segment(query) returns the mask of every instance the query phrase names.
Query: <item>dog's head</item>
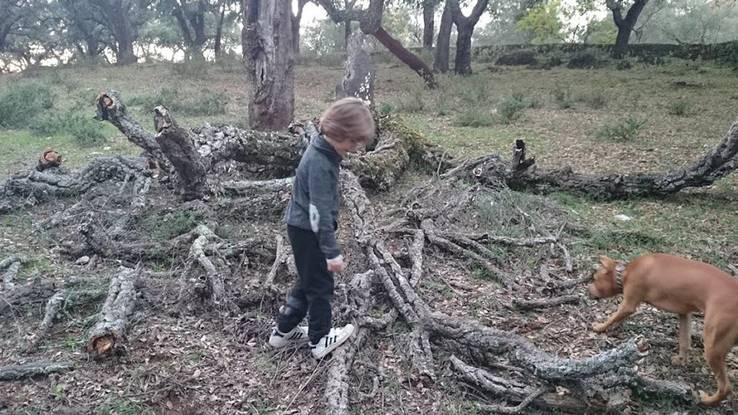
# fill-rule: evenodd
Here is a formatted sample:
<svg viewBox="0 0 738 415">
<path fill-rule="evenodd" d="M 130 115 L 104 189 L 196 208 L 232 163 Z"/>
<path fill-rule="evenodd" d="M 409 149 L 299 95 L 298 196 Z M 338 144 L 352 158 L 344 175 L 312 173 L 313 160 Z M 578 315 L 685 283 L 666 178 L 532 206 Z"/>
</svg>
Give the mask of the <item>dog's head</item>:
<svg viewBox="0 0 738 415">
<path fill-rule="evenodd" d="M 617 287 L 615 279 L 615 270 L 617 265 L 616 261 L 606 256 L 601 256 L 599 265 L 596 270 L 593 277 L 593 282 L 588 287 L 590 295 L 595 298 L 606 298 L 615 296 L 620 292 Z"/>
</svg>

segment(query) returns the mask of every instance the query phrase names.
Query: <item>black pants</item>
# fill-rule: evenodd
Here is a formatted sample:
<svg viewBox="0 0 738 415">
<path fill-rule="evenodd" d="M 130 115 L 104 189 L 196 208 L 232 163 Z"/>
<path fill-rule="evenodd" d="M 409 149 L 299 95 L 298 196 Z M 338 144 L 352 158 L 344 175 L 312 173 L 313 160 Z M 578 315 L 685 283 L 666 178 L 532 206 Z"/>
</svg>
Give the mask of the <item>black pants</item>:
<svg viewBox="0 0 738 415">
<path fill-rule="evenodd" d="M 278 318 L 278 330 L 283 333 L 288 332 L 298 325 L 309 312 L 309 339 L 314 345 L 331 330 L 332 324 L 331 300 L 333 295 L 334 285 L 333 275 L 328 271 L 325 256 L 320 249 L 317 235 L 311 231 L 288 225 L 288 235 L 292 247 L 298 274 L 298 280 L 288 295 L 287 302 L 283 307 Z"/>
</svg>

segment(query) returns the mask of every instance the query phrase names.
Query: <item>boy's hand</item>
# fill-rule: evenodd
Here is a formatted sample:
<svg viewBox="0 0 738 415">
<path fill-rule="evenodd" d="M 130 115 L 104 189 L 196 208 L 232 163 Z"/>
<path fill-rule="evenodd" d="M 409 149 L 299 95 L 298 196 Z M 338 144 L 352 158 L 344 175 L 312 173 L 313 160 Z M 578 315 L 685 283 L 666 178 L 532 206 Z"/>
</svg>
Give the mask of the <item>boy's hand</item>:
<svg viewBox="0 0 738 415">
<path fill-rule="evenodd" d="M 327 267 L 328 271 L 333 272 L 342 272 L 345 268 L 346 265 L 341 254 L 335 258 L 326 260 L 327 264 Z"/>
</svg>

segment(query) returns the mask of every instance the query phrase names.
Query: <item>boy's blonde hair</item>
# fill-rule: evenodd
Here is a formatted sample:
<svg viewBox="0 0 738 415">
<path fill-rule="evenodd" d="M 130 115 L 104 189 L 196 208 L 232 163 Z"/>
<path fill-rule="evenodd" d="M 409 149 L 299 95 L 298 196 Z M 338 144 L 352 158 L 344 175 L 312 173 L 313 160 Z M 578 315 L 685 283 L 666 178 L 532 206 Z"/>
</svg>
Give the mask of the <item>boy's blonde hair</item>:
<svg viewBox="0 0 738 415">
<path fill-rule="evenodd" d="M 349 97 L 338 100 L 333 103 L 322 115 L 320 119 L 320 131 L 329 138 L 338 142 L 342 142 L 346 140 L 350 140 L 357 143 L 368 143 L 375 137 L 375 124 L 371 113 L 367 105 L 361 100 L 357 98 Z"/>
</svg>

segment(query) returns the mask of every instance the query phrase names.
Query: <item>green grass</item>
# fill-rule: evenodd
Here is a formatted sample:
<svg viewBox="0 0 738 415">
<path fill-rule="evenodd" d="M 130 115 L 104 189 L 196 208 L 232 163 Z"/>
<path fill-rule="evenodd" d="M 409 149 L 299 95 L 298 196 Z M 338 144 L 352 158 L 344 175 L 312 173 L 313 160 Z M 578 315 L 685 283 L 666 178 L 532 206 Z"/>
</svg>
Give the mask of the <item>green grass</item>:
<svg viewBox="0 0 738 415">
<path fill-rule="evenodd" d="M 106 128 L 100 127 L 110 127 L 102 125 L 91 117 L 79 112 L 69 112 L 67 113 L 48 113 L 38 118 L 30 127 L 35 134 L 44 137 L 52 136 L 57 134 L 68 135 L 72 137 L 77 145 L 81 147 L 91 147 L 100 146 L 106 143 Z"/>
<path fill-rule="evenodd" d="M 145 216 L 141 221 L 139 225 L 142 231 L 151 237 L 158 240 L 168 240 L 191 230 L 201 222 L 202 218 L 199 214 L 188 211 L 182 211 L 178 210 L 173 212 L 164 214 L 163 216 L 157 215 L 153 215 Z"/>
<path fill-rule="evenodd" d="M 63 158 L 63 164 L 70 167 L 79 167 L 87 163 L 93 158 L 104 155 L 135 155 L 140 154 L 141 150 L 116 133 L 112 126 L 98 123 L 98 127 L 107 138 L 104 143 L 91 146 L 81 143 L 74 136 L 64 133 L 42 136 L 35 134 L 28 130 L 0 130 L 0 141 L 4 147 L 0 154 L 0 177 L 5 177 L 15 172 L 25 170 L 35 165 L 39 157 L 46 147 L 50 147 L 62 154 Z"/>
<path fill-rule="evenodd" d="M 454 125 L 462 127 L 469 127 L 473 128 L 486 127 L 496 124 L 495 118 L 490 114 L 486 112 L 475 109 L 471 109 L 467 111 L 457 115 Z"/>
<path fill-rule="evenodd" d="M 640 132 L 646 124 L 646 120 L 637 118 L 634 116 L 628 116 L 627 118 L 611 123 L 607 123 L 603 125 L 597 130 L 596 135 L 598 138 L 615 141 L 632 141 L 638 138 Z"/>
<path fill-rule="evenodd" d="M 645 199 L 608 202 L 595 202 L 586 198 L 565 194 L 551 195 L 571 216 L 573 220 L 587 228 L 587 233 L 579 236 L 572 253 L 578 256 L 594 258 L 598 255 L 605 254 L 618 258 L 631 259 L 639 255 L 654 252 L 665 252 L 692 257 L 725 268 L 728 263 L 728 255 L 738 234 L 738 218 L 724 213 L 738 208 L 738 201 L 726 194 L 720 192 L 713 196 L 703 193 L 689 193 L 673 195 L 662 199 Z M 616 215 L 625 215 L 632 219 L 626 221 L 616 219 Z"/>
<path fill-rule="evenodd" d="M 692 106 L 690 102 L 686 100 L 679 100 L 668 103 L 668 113 L 671 115 L 680 116 L 685 117 L 683 116 L 688 116 L 691 111 Z"/>
</svg>

